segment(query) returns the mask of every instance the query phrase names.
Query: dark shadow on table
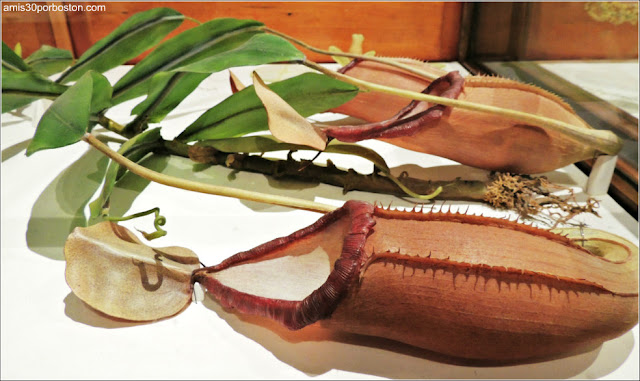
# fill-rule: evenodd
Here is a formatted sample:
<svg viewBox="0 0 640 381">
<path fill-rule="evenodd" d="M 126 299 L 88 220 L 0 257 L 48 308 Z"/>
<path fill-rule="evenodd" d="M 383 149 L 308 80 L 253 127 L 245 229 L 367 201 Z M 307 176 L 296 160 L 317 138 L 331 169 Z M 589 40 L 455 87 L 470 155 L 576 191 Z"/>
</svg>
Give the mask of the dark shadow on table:
<svg viewBox="0 0 640 381">
<path fill-rule="evenodd" d="M 21 142 L 17 143 L 2 150 L 2 157 L 1 161 L 4 162 L 20 153 L 25 152 L 32 139 L 28 139 Z"/>
<path fill-rule="evenodd" d="M 87 205 L 92 199 L 101 185 L 108 163 L 108 159 L 98 151 L 90 149 L 67 168 L 50 183 L 42 192 L 32 207 L 26 235 L 27 245 L 33 251 L 46 257 L 57 260 L 64 260 L 63 248 L 68 235 L 75 227 L 88 225 L 88 218 L 86 210 Z M 114 190 L 112 196 L 111 214 L 119 216 L 125 213 L 130 207 L 135 199 L 150 182 L 132 174 L 125 174 Z M 154 156 L 142 160 L 142 164 L 156 171 L 162 171 L 165 166 L 167 160 L 165 156 Z"/>
<path fill-rule="evenodd" d="M 65 314 L 74 321 L 87 325 L 100 328 L 120 328 L 133 327 L 146 324 L 151 324 L 148 322 L 136 322 L 119 319 L 106 315 L 99 311 L 94 309 L 85 303 L 72 292 L 71 291 L 64 300 L 65 308 Z"/>
</svg>

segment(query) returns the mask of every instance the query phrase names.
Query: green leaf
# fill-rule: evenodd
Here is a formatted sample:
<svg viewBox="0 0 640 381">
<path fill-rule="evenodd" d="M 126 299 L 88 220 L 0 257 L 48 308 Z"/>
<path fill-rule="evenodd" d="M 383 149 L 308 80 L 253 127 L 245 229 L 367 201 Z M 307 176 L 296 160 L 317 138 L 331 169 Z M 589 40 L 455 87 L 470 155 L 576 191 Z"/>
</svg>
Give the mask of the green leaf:
<svg viewBox="0 0 640 381">
<path fill-rule="evenodd" d="M 240 136 L 268 129 L 267 116 L 264 106 L 255 93 L 253 85 L 234 94 L 203 114 L 180 134 L 177 139 L 185 142 L 209 139 L 216 139 Z M 358 87 L 315 73 L 306 73 L 295 77 L 269 85 L 271 89 L 295 109 L 299 113 L 305 117 L 334 108 L 352 99 L 358 92 Z"/>
<path fill-rule="evenodd" d="M 290 43 L 282 38 L 277 36 L 266 34 L 259 34 L 253 36 L 243 44 L 233 49 L 210 56 L 193 63 L 174 69 L 177 71 L 185 71 L 203 73 L 211 73 L 223 70 L 232 67 L 251 65 L 257 65 L 276 62 L 299 60 L 304 59 L 304 55 Z"/>
<path fill-rule="evenodd" d="M 114 188 L 116 184 L 126 173 L 126 169 L 121 167 L 118 163 L 111 161 L 105 174 L 104 184 L 101 193 L 95 200 L 90 203 L 91 220 L 99 218 L 102 215 L 108 214 L 109 200 Z M 118 152 L 136 163 L 149 153 L 153 148 L 152 144 L 161 140 L 160 129 L 156 128 L 144 132 L 130 139 L 121 146 Z"/>
<path fill-rule="evenodd" d="M 252 20 L 241 20 L 226 18 L 222 18 L 210 21 L 186 31 L 161 44 L 145 58 L 137 64 L 123 77 L 114 86 L 114 102 L 119 103 L 143 95 L 149 88 L 149 82 L 154 75 L 160 72 L 174 70 L 191 64 L 203 59 L 234 49 L 243 44 L 260 30 L 263 24 Z"/>
<path fill-rule="evenodd" d="M 156 123 L 162 121 L 170 111 L 176 107 L 210 74 L 190 73 L 177 73 L 163 72 L 155 75 L 151 80 L 149 93 L 145 100 L 135 106 L 130 114 L 139 116 L 130 123 L 135 126 L 140 126 L 147 123 Z"/>
<path fill-rule="evenodd" d="M 69 66 L 73 61 L 73 57 L 70 51 L 53 47 L 46 45 L 44 45 L 25 59 L 25 63 L 31 67 L 35 71 L 47 76 L 61 72 Z"/>
<path fill-rule="evenodd" d="M 231 67 L 246 65 L 255 65 L 303 58 L 302 53 L 282 38 L 273 35 L 259 34 L 252 36 L 244 43 L 233 49 L 209 56 L 194 63 L 174 69 L 180 73 L 161 72 L 152 77 L 147 98 L 133 109 L 132 114 L 139 116 L 130 124 L 133 130 L 137 130 L 146 123 L 158 123 L 185 98 L 211 73 Z"/>
<path fill-rule="evenodd" d="M 38 125 L 33 139 L 27 148 L 27 154 L 28 156 L 40 150 L 60 147 L 72 144 L 80 140 L 83 136 L 88 128 L 93 86 L 93 79 L 91 74 L 87 73 L 71 87 L 56 99 L 42 117 Z"/>
<path fill-rule="evenodd" d="M 112 87 L 108 80 L 101 74 L 90 70 L 89 74 L 92 78 L 93 84 L 91 99 L 91 103 L 90 110 L 92 114 L 97 113 L 107 108 L 111 105 Z"/>
<path fill-rule="evenodd" d="M 128 19 L 108 35 L 89 48 L 78 60 L 75 65 L 68 70 L 57 80 L 62 84 L 77 79 L 90 70 L 102 72 L 122 64 L 136 57 L 158 43 L 169 33 L 180 25 L 185 18 L 182 14 L 170 8 L 157 8 L 138 13 Z"/>
<path fill-rule="evenodd" d="M 26 71 L 30 70 L 29 66 L 8 46 L 2 41 L 2 67 L 15 72 L 22 71 Z"/>
<path fill-rule="evenodd" d="M 55 99 L 67 89 L 67 86 L 58 84 L 39 74 L 33 71 L 14 71 L 7 69 L 3 65 L 2 72 L 2 113 L 8 112 L 28 104 L 36 100 L 44 98 Z"/>
</svg>

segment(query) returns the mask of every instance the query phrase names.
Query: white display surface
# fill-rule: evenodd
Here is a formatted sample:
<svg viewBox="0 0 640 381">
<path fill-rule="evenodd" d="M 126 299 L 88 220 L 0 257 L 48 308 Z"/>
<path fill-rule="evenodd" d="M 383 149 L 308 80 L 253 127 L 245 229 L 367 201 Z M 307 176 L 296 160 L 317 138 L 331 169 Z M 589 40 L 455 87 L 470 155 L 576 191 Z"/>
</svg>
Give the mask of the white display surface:
<svg viewBox="0 0 640 381">
<path fill-rule="evenodd" d="M 237 315 L 207 297 L 172 318 L 144 324 L 112 320 L 87 306 L 72 293 L 64 278 L 65 265 L 62 247 L 72 221 L 82 221 L 88 214 L 86 203 L 94 198 L 101 180 L 95 173 L 108 160 L 83 142 L 59 149 L 42 151 L 26 158 L 25 151 L 45 104 L 38 101 L 24 110 L 22 116 L 2 114 L 2 136 L 1 379 L 305 379 L 440 378 L 549 378 L 638 379 L 638 327 L 588 352 L 529 364 L 496 366 L 464 363 L 386 340 L 333 334 L 313 325 L 295 333 L 263 319 Z M 186 191 L 151 183 L 138 195 L 142 182 L 133 177 L 114 193 L 114 212 L 129 214 L 158 206 L 167 220 L 168 235 L 149 244 L 156 247 L 178 245 L 193 249 L 205 265 L 212 265 L 229 256 L 307 226 L 319 218 L 320 214 Z M 341 188 L 320 184 L 303 184 L 272 179 L 258 174 L 235 173 L 218 165 L 194 172 L 194 165 L 185 158 L 158 159 L 148 164 L 165 173 L 240 188 L 307 199 L 339 206 L 348 198 L 412 208 L 413 202 L 396 197 L 353 191 L 343 195 Z M 376 149 L 397 175 L 406 169 L 411 176 L 429 179 L 483 179 L 486 173 L 442 158 L 408 151 L 382 142 L 367 141 L 360 144 Z M 210 76 L 163 124 L 163 137 L 171 139 L 208 108 L 230 95 L 227 71 Z M 598 197 L 600 217 L 581 214 L 574 221 L 611 232 L 638 244 L 638 222 L 606 195 Z M 587 177 L 573 165 L 546 174 L 553 182 L 573 187 L 581 200 Z M 509 215 L 479 203 L 447 202 L 445 207 L 494 216 Z M 363 173 L 371 172 L 371 163 L 350 157 L 321 155 L 320 162 L 330 156 L 338 167 L 352 167 Z M 258 69 L 262 77 L 269 82 L 292 74 L 289 67 L 275 65 Z M 123 124 L 132 118 L 128 113 L 138 101 L 130 101 L 107 114 Z M 131 229 L 152 230 L 151 217 L 121 223 Z M 121 67 L 106 73 L 112 85 L 128 68 Z M 250 67 L 233 70 L 248 85 Z M 460 67 L 449 64 L 449 70 Z"/>
</svg>

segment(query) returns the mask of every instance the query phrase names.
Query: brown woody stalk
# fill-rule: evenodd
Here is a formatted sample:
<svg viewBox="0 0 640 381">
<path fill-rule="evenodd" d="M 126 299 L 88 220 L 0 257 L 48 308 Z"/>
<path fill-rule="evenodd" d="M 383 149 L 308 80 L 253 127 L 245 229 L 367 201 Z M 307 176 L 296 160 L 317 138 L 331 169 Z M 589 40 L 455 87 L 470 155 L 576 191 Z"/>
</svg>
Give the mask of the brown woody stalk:
<svg viewBox="0 0 640 381">
<path fill-rule="evenodd" d="M 553 193 L 569 189 L 550 183 L 544 176 L 536 177 L 503 173 L 492 173 L 486 181 L 457 179 L 449 181 L 432 181 L 411 177 L 405 172 L 398 178 L 404 185 L 416 193 L 429 194 L 442 186 L 442 192 L 434 199 L 484 202 L 498 209 L 507 209 L 516 211 L 522 218 L 535 218 L 546 213 L 546 218 L 550 221 L 540 221 L 554 226 L 568 222 L 577 215 L 583 213 L 591 213 L 596 215 L 597 202 L 590 197 L 584 205 L 577 202 L 572 191 L 562 197 Z M 374 170 L 371 174 L 361 174 L 352 169 L 345 170 L 337 167 L 328 159 L 326 166 L 314 164 L 312 160 L 295 160 L 290 153 L 286 160 L 270 158 L 256 155 L 222 152 L 211 147 L 201 146 L 191 146 L 173 141 L 166 141 L 164 148 L 167 152 L 189 158 L 198 163 L 224 166 L 231 169 L 263 174 L 278 179 L 288 179 L 311 182 L 318 182 L 341 187 L 344 193 L 353 190 L 404 197 L 408 195 L 390 179 Z"/>
</svg>

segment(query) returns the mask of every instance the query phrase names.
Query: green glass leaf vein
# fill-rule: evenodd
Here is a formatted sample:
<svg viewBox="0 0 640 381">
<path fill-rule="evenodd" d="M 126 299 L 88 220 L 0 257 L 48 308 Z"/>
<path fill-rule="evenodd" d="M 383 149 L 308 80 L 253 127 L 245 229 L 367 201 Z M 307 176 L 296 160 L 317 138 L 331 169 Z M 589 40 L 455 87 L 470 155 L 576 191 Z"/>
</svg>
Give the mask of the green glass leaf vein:
<svg viewBox="0 0 640 381">
<path fill-rule="evenodd" d="M 49 46 L 50 45 L 44 45 L 25 59 L 25 63 L 35 71 L 44 75 L 49 76 L 61 72 L 73 62 L 73 57 L 70 51 Z"/>
<path fill-rule="evenodd" d="M 257 65 L 276 62 L 299 60 L 303 59 L 304 55 L 297 49 L 287 41 L 280 37 L 267 34 L 258 34 L 253 36 L 244 43 L 230 50 L 204 58 L 191 64 L 185 65 L 174 70 L 179 71 L 185 71 L 203 73 L 211 73 L 223 70 L 232 67 L 236 67 L 250 65 Z"/>
<path fill-rule="evenodd" d="M 31 71 L 17 71 L 8 70 L 3 65 L 2 72 L 2 113 L 8 112 L 28 104 L 41 98 L 54 99 L 65 91 L 68 87 L 55 83 L 37 72 Z"/>
<path fill-rule="evenodd" d="M 149 93 L 145 100 L 135 106 L 130 114 L 139 116 L 131 123 L 138 126 L 148 123 L 156 123 L 162 121 L 167 114 L 181 103 L 188 95 L 192 93 L 203 80 L 211 74 L 192 73 L 180 72 L 182 73 L 163 72 L 155 75 L 151 80 Z"/>
<path fill-rule="evenodd" d="M 234 49 L 244 43 L 259 31 L 263 24 L 252 20 L 241 20 L 226 18 L 213 20 L 188 30 L 159 45 L 156 49 L 136 65 L 114 85 L 114 101 L 118 103 L 143 95 L 148 91 L 149 87 L 148 83 L 155 74 L 166 71 L 172 71 L 196 62 L 202 59 Z"/>
<path fill-rule="evenodd" d="M 40 150 L 63 147 L 79 141 L 87 131 L 89 123 L 89 119 L 92 109 L 99 110 L 107 106 L 110 98 L 111 86 L 105 77 L 95 72 L 87 72 L 72 86 L 59 96 L 55 100 L 45 112 L 40 120 L 33 138 L 27 149 L 27 156 Z"/>
<path fill-rule="evenodd" d="M 175 69 L 180 73 L 162 72 L 154 75 L 151 81 L 149 93 L 146 99 L 133 109 L 132 114 L 140 116 L 132 122 L 136 128 L 146 123 L 158 123 L 172 110 L 180 104 L 210 73 L 219 71 L 227 68 L 248 65 L 257 65 L 275 62 L 297 60 L 305 56 L 290 43 L 279 37 L 265 34 L 252 35 L 245 43 L 230 50 L 211 55 L 194 63 Z"/>
<path fill-rule="evenodd" d="M 59 82 L 64 83 L 75 80 L 91 69 L 101 73 L 122 64 L 136 57 L 158 43 L 169 33 L 180 25 L 185 18 L 182 14 L 170 8 L 156 8 L 133 15 L 112 32 L 92 46 L 80 57 L 76 63 L 59 78 Z"/>
</svg>

